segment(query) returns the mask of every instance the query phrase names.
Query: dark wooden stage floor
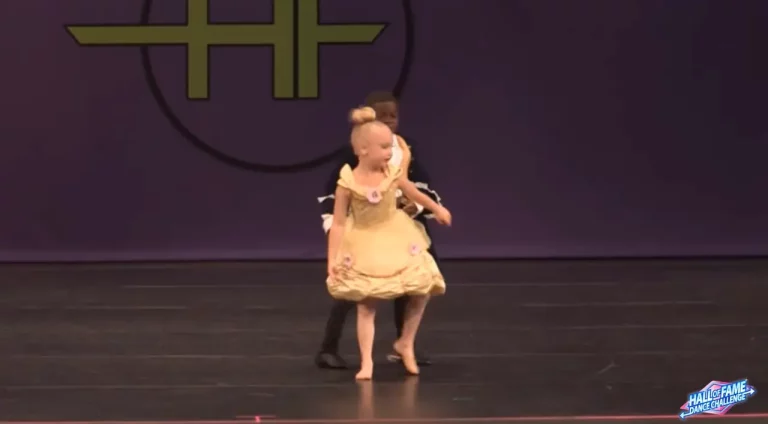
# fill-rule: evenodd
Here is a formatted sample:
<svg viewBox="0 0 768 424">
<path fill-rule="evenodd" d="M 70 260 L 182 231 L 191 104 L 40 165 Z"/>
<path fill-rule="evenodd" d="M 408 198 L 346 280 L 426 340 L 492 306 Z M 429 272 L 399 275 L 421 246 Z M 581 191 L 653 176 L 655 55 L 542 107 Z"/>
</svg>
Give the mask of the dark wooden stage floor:
<svg viewBox="0 0 768 424">
<path fill-rule="evenodd" d="M 330 302 L 324 288 L 324 264 L 313 263 L 164 265 L 0 266 L 0 421 L 253 421 L 258 415 L 262 422 L 356 422 L 374 417 L 382 422 L 443 422 L 461 418 L 466 422 L 536 422 L 535 417 L 556 417 L 603 416 L 611 423 L 655 415 L 673 421 L 689 394 L 713 380 L 748 378 L 758 392 L 748 403 L 734 407 L 725 421 L 768 423 L 768 370 L 768 261 L 611 261 L 451 262 L 443 264 L 449 287 L 447 295 L 431 302 L 418 345 L 436 360 L 419 378 L 406 378 L 398 365 L 388 364 L 382 358 L 394 336 L 390 304 L 378 319 L 378 362 L 373 383 L 355 384 L 354 373 L 317 370 L 311 361 L 319 345 Z M 349 320 L 342 349 L 351 362 L 356 361 L 353 316 Z"/>
</svg>

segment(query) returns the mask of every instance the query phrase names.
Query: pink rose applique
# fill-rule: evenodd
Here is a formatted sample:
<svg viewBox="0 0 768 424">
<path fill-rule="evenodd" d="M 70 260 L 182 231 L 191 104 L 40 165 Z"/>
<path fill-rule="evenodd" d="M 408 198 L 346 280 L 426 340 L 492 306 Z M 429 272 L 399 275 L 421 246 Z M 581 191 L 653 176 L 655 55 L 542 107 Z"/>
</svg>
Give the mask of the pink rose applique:
<svg viewBox="0 0 768 424">
<path fill-rule="evenodd" d="M 369 190 L 366 196 L 367 200 L 372 204 L 376 204 L 380 202 L 382 198 L 382 196 L 380 192 L 379 191 L 375 189 L 370 189 L 372 190 Z"/>
<path fill-rule="evenodd" d="M 347 254 L 345 254 L 342 261 L 342 265 L 346 268 L 350 268 L 352 264 L 352 259 L 351 255 Z"/>
<path fill-rule="evenodd" d="M 412 244 L 411 243 L 410 250 L 411 255 L 415 256 L 421 253 L 421 249 L 416 243 Z"/>
</svg>

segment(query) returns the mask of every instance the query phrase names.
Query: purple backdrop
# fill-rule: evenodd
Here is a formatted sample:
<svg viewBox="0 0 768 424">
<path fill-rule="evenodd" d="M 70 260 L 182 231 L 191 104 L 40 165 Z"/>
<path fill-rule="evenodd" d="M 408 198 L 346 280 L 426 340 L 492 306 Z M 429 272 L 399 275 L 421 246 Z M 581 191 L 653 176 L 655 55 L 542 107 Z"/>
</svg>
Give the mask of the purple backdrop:
<svg viewBox="0 0 768 424">
<path fill-rule="evenodd" d="M 210 100 L 189 101 L 186 96 L 186 50 L 182 47 L 150 47 L 149 53 L 157 85 L 175 114 L 198 136 L 220 151 L 241 160 L 273 165 L 310 160 L 333 150 L 347 141 L 346 112 L 371 89 L 394 88 L 404 64 L 408 34 L 403 4 L 413 9 L 413 55 L 402 95 L 403 131 L 417 141 L 421 160 L 432 174 L 434 184 L 454 214 L 455 228 L 437 230 L 435 238 L 444 257 L 622 256 L 723 254 L 768 254 L 768 170 L 765 166 L 768 137 L 765 101 L 768 96 L 768 0 L 577 0 L 426 0 L 370 2 L 355 0 L 320 0 L 321 22 L 388 22 L 373 44 L 322 46 L 318 99 L 273 100 L 272 50 L 265 47 L 212 47 L 210 59 Z M 65 25 L 139 23 L 143 0 L 24 0 L 0 4 L 3 85 L 0 127 L 0 260 L 303 258 L 324 256 L 325 244 L 316 200 L 331 165 L 290 173 L 267 173 L 238 169 L 194 147 L 163 114 L 146 81 L 139 46 L 81 46 L 66 32 Z M 211 0 L 212 22 L 268 22 L 272 17 L 271 0 Z M 149 19 L 153 24 L 185 22 L 185 0 L 155 0 Z"/>
</svg>

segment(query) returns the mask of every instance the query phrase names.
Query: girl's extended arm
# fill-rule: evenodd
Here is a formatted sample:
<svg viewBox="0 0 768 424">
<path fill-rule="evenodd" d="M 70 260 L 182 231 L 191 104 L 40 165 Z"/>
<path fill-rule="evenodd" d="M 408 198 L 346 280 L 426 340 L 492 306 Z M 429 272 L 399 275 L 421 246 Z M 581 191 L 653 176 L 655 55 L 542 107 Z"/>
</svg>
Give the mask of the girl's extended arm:
<svg viewBox="0 0 768 424">
<path fill-rule="evenodd" d="M 335 201 L 333 215 L 333 220 L 328 235 L 328 260 L 329 266 L 335 262 L 338 251 L 345 229 L 347 216 L 349 209 L 350 195 L 350 191 L 338 185 L 335 194 Z"/>
<path fill-rule="evenodd" d="M 419 190 L 415 185 L 415 184 L 408 180 L 404 173 L 398 180 L 398 187 L 406 197 L 419 204 L 422 205 L 427 209 L 435 213 L 442 209 L 442 206 L 437 203 Z"/>
</svg>

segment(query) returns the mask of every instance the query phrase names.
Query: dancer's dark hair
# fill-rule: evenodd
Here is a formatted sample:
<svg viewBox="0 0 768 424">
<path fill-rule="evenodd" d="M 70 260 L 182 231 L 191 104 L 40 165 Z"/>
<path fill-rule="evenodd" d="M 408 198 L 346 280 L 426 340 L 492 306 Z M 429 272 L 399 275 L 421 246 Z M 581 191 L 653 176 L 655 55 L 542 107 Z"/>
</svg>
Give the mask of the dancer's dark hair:
<svg viewBox="0 0 768 424">
<path fill-rule="evenodd" d="M 398 103 L 397 99 L 392 92 L 384 91 L 374 91 L 367 95 L 365 99 L 365 105 L 370 107 L 376 104 L 383 103 L 391 102 Z"/>
</svg>

